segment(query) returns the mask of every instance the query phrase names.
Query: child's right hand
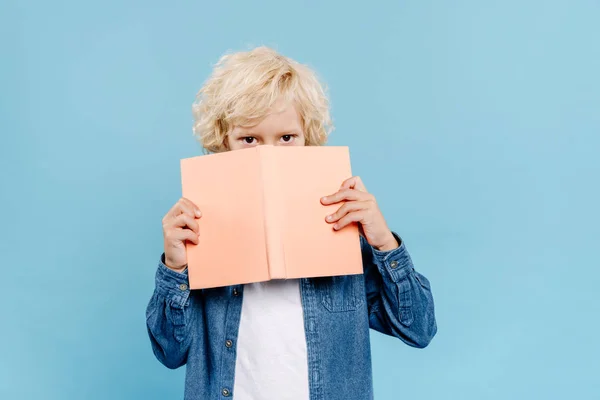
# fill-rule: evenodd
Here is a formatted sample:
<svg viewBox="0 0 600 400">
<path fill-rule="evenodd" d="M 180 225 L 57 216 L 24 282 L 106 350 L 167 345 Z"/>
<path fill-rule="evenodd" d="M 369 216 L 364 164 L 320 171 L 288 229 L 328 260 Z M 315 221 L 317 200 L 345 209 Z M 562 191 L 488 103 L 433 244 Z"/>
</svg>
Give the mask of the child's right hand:
<svg viewBox="0 0 600 400">
<path fill-rule="evenodd" d="M 164 242 L 165 264 L 170 269 L 180 272 L 187 266 L 186 241 L 196 244 L 199 242 L 199 227 L 198 220 L 201 216 L 201 212 L 197 206 L 189 200 L 185 198 L 181 198 L 169 211 L 164 217 L 162 221 Z"/>
</svg>

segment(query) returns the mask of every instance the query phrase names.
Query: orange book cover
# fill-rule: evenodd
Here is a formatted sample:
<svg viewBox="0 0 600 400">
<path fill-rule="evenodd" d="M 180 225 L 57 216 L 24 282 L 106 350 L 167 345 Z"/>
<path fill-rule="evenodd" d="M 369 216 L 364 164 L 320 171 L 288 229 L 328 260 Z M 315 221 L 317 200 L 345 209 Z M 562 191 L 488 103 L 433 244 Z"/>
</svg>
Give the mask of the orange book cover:
<svg viewBox="0 0 600 400">
<path fill-rule="evenodd" d="M 327 206 L 321 205 L 320 198 L 336 192 L 344 180 L 352 177 L 349 148 L 340 146 L 309 146 L 303 147 L 259 146 L 253 148 L 181 159 L 182 195 L 196 204 L 201 209 L 199 245 L 187 242 L 188 272 L 191 290 L 280 279 L 359 274 L 363 272 L 358 227 L 354 223 L 337 232 L 324 218 L 338 209 L 341 204 Z"/>
</svg>

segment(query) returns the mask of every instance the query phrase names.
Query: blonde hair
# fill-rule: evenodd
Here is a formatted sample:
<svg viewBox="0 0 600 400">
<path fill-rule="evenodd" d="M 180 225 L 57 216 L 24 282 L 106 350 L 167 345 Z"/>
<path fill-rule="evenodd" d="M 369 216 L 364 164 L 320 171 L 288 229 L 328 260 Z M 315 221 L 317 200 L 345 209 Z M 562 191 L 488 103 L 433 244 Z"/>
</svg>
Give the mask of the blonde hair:
<svg viewBox="0 0 600 400">
<path fill-rule="evenodd" d="M 212 74 L 198 93 L 192 109 L 194 119 L 193 132 L 205 149 L 210 152 L 221 152 L 226 150 L 226 136 L 236 126 L 254 126 L 268 115 L 277 101 L 282 99 L 295 105 L 301 117 L 307 145 L 324 145 L 333 127 L 329 112 L 329 102 L 323 87 L 312 70 L 308 67 L 281 55 L 274 50 L 266 47 L 259 47 L 249 51 L 224 55 L 215 66 Z"/>
</svg>

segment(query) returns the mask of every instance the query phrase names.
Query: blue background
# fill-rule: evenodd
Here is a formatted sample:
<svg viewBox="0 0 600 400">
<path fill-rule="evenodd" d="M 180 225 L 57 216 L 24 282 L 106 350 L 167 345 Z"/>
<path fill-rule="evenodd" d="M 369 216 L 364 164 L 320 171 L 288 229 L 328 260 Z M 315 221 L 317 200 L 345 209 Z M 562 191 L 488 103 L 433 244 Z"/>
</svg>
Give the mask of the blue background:
<svg viewBox="0 0 600 400">
<path fill-rule="evenodd" d="M 405 399 L 587 399 L 600 398 L 600 349 L 596 332 L 600 325 L 599 287 L 600 61 L 600 4 L 596 1 L 405 1 L 264 3 L 179 1 L 3 1 L 0 7 L 0 160 L 2 225 L 0 399 L 182 399 L 184 370 L 168 371 L 153 358 L 146 332 L 144 312 L 153 288 L 153 276 L 162 245 L 161 217 L 180 196 L 179 159 L 201 153 L 191 134 L 191 102 L 222 52 L 264 44 L 315 68 L 329 85 L 336 128 L 330 143 L 351 146 L 354 170 L 377 197 L 390 225 L 404 237 L 418 269 L 432 281 L 440 332 L 428 348 L 420 351 L 373 332 L 372 342 L 376 398 Z"/>
</svg>

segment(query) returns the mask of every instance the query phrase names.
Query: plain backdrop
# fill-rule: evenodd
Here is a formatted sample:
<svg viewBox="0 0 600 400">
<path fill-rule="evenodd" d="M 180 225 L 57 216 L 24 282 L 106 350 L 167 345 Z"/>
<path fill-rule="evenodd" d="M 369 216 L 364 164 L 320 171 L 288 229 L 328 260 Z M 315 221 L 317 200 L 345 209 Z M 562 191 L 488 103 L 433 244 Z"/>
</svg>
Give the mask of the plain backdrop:
<svg viewBox="0 0 600 400">
<path fill-rule="evenodd" d="M 146 332 L 144 311 L 153 289 L 154 272 L 162 249 L 161 217 L 180 196 L 179 159 L 202 154 L 191 133 L 191 102 L 221 54 L 265 44 L 316 69 L 328 86 L 336 128 L 329 143 L 350 146 L 354 170 L 376 196 L 391 227 L 403 236 L 417 268 L 432 281 L 439 332 L 429 347 L 419 351 L 375 332 L 371 335 L 376 399 L 600 399 L 599 288 L 600 118 L 600 2 L 589 0 L 290 2 L 3 0 L 0 6 L 0 125 L 1 229 L 0 399 L 182 399 L 184 370 L 169 371 L 154 359 Z"/>
</svg>

